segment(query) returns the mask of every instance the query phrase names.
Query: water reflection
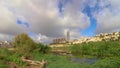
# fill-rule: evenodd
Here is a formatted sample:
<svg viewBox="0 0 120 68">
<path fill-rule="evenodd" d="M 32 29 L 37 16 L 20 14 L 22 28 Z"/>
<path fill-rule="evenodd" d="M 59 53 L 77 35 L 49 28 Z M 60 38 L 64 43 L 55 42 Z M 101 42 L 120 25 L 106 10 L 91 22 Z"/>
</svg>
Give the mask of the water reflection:
<svg viewBox="0 0 120 68">
<path fill-rule="evenodd" d="M 71 60 L 71 61 L 79 63 L 84 63 L 93 64 L 99 59 L 95 58 L 77 58 L 73 57 L 69 59 Z"/>
</svg>

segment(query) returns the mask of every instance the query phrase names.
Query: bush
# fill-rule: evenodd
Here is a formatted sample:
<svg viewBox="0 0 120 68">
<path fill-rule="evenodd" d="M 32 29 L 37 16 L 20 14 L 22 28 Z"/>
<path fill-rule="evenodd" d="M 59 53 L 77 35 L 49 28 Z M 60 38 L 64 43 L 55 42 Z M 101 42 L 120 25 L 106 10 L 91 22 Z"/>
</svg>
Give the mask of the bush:
<svg viewBox="0 0 120 68">
<path fill-rule="evenodd" d="M 29 45 L 30 43 L 34 43 L 34 42 L 27 34 L 23 33 L 18 35 L 14 38 L 13 44 L 18 47 L 18 46 L 26 44 Z"/>
<path fill-rule="evenodd" d="M 32 52 L 37 51 L 41 53 L 49 53 L 50 51 L 50 47 L 46 45 L 39 43 L 35 43 L 28 35 L 23 33 L 23 34 L 18 35 L 14 38 L 14 42 L 13 43 L 16 49 L 16 51 L 20 53 L 21 54 L 28 54 L 28 55 Z"/>
<path fill-rule="evenodd" d="M 13 53 L 4 48 L 0 48 L 0 59 L 3 60 L 7 60 L 5 59 Z"/>
<path fill-rule="evenodd" d="M 21 55 L 17 53 L 16 53 L 12 55 L 7 58 L 7 60 L 15 63 L 20 66 L 25 66 L 26 65 L 25 62 L 22 61 L 20 57 L 21 57 Z"/>
<path fill-rule="evenodd" d="M 49 53 L 50 53 L 51 49 L 48 45 L 40 44 L 42 43 L 38 43 L 36 44 L 37 48 L 36 51 L 44 54 Z"/>
<path fill-rule="evenodd" d="M 32 51 L 37 48 L 36 47 L 35 43 L 28 35 L 23 33 L 23 34 L 18 35 L 14 38 L 14 42 L 13 43 L 18 53 L 19 52 L 21 54 L 33 52 Z"/>
<path fill-rule="evenodd" d="M 74 44 L 71 48 L 71 53 L 74 55 L 79 56 L 77 55 L 82 55 L 82 53 L 81 46 L 77 44 L 75 46 Z"/>
<path fill-rule="evenodd" d="M 91 48 L 89 45 L 84 43 L 85 44 L 78 44 L 80 45 L 76 44 L 78 45 L 74 45 L 71 47 L 71 51 L 73 55 L 79 56 L 90 55 L 92 51 L 90 48 Z"/>
<path fill-rule="evenodd" d="M 116 57 L 112 58 L 107 58 L 100 60 L 94 64 L 93 63 L 93 67 L 98 68 L 119 68 L 120 66 L 120 58 L 114 58 Z"/>
<path fill-rule="evenodd" d="M 73 55 L 82 56 L 84 55 L 95 56 L 99 58 L 110 57 L 115 57 L 113 56 L 119 57 L 120 55 L 120 43 L 117 41 L 102 41 L 98 42 L 93 42 L 81 44 L 72 45 L 71 50 L 71 51 Z"/>
</svg>

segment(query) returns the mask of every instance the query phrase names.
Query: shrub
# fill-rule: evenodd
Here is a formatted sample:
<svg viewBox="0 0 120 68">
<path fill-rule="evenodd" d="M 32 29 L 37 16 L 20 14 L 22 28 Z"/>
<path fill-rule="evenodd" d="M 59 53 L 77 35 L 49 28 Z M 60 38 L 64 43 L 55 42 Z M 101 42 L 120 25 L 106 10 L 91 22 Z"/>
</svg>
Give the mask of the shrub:
<svg viewBox="0 0 120 68">
<path fill-rule="evenodd" d="M 31 41 L 31 43 L 34 43 L 34 41 L 27 34 L 23 33 L 16 36 L 14 39 L 13 43 L 15 46 L 20 46 L 20 45 L 28 44 L 29 45 Z M 29 42 L 29 43 L 28 43 Z"/>
<path fill-rule="evenodd" d="M 74 44 L 71 48 L 71 50 L 72 54 L 78 56 L 78 55 L 82 55 L 82 53 L 81 46 L 77 44 L 75 46 Z"/>
<path fill-rule="evenodd" d="M 28 55 L 32 52 L 37 51 L 41 53 L 49 53 L 50 51 L 50 47 L 46 45 L 39 43 L 35 43 L 28 35 L 23 33 L 23 34 L 18 35 L 14 38 L 14 42 L 13 43 L 18 53 L 19 52 L 21 54 L 28 54 Z"/>
<path fill-rule="evenodd" d="M 7 60 L 5 59 L 13 53 L 4 48 L 0 48 L 0 59 L 3 60 Z"/>
<path fill-rule="evenodd" d="M 107 58 L 100 60 L 94 64 L 93 63 L 93 67 L 98 68 L 119 68 L 120 66 L 120 58 L 114 58 L 116 57 L 112 58 Z"/>
<path fill-rule="evenodd" d="M 117 41 L 102 41 L 98 42 L 93 42 L 80 44 L 72 45 L 71 50 L 72 54 L 75 55 L 81 56 L 86 55 L 95 56 L 99 58 L 109 57 L 116 56 L 117 57 L 118 56 L 119 58 L 120 54 L 120 51 L 119 53 L 120 49 L 120 43 Z"/>
<path fill-rule="evenodd" d="M 42 43 L 38 43 L 36 45 L 37 47 L 36 51 L 37 51 L 44 54 L 46 53 L 50 53 L 51 49 L 48 45 L 40 44 Z"/>
<path fill-rule="evenodd" d="M 18 52 L 22 54 L 26 53 L 30 53 L 31 52 L 35 49 L 36 49 L 36 47 L 35 43 L 28 35 L 23 33 L 23 34 L 18 35 L 14 38 L 14 42 L 13 43 L 17 51 Z"/>
<path fill-rule="evenodd" d="M 7 60 L 13 62 L 17 64 L 17 65 L 24 66 L 26 65 L 25 62 L 22 61 L 20 57 L 21 57 L 21 55 L 17 53 L 16 53 L 12 55 L 7 58 Z"/>
</svg>

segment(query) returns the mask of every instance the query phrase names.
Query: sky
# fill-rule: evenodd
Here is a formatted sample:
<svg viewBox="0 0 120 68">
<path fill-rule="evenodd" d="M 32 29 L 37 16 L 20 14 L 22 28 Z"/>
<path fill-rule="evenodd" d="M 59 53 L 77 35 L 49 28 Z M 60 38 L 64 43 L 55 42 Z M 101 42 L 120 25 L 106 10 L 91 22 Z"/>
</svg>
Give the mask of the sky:
<svg viewBox="0 0 120 68">
<path fill-rule="evenodd" d="M 48 43 L 52 42 L 52 39 L 57 38 L 62 38 L 66 37 L 66 34 L 68 30 L 70 33 L 71 39 L 77 39 L 85 37 L 91 37 L 101 33 L 109 33 L 113 32 L 120 31 L 120 4 L 120 0 L 0 0 L 0 40 L 13 40 L 14 36 L 22 33 L 26 33 L 34 40 L 38 42 Z"/>
</svg>

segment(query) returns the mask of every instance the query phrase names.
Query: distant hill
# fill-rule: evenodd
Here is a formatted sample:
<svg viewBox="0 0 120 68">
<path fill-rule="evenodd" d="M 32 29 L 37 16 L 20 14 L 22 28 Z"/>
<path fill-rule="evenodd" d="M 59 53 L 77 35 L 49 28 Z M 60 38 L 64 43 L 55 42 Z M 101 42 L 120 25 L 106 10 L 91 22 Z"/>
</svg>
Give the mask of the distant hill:
<svg viewBox="0 0 120 68">
<path fill-rule="evenodd" d="M 116 41 L 120 40 L 120 32 L 115 32 L 111 33 L 103 33 L 105 34 L 102 33 L 93 37 L 80 39 L 72 41 L 71 42 L 72 44 L 76 44 L 85 43 L 92 42 L 105 41 Z"/>
<path fill-rule="evenodd" d="M 120 32 L 114 32 L 112 33 L 103 33 L 105 34 L 102 33 L 93 37 L 87 37 L 79 39 L 71 40 L 69 42 L 59 43 L 54 44 L 50 44 L 50 47 L 60 47 L 69 46 L 71 44 L 76 44 L 87 43 L 92 42 L 105 41 L 119 41 L 120 39 Z M 63 39 L 62 41 L 64 41 Z M 61 39 L 60 38 L 60 40 L 61 40 Z"/>
</svg>

